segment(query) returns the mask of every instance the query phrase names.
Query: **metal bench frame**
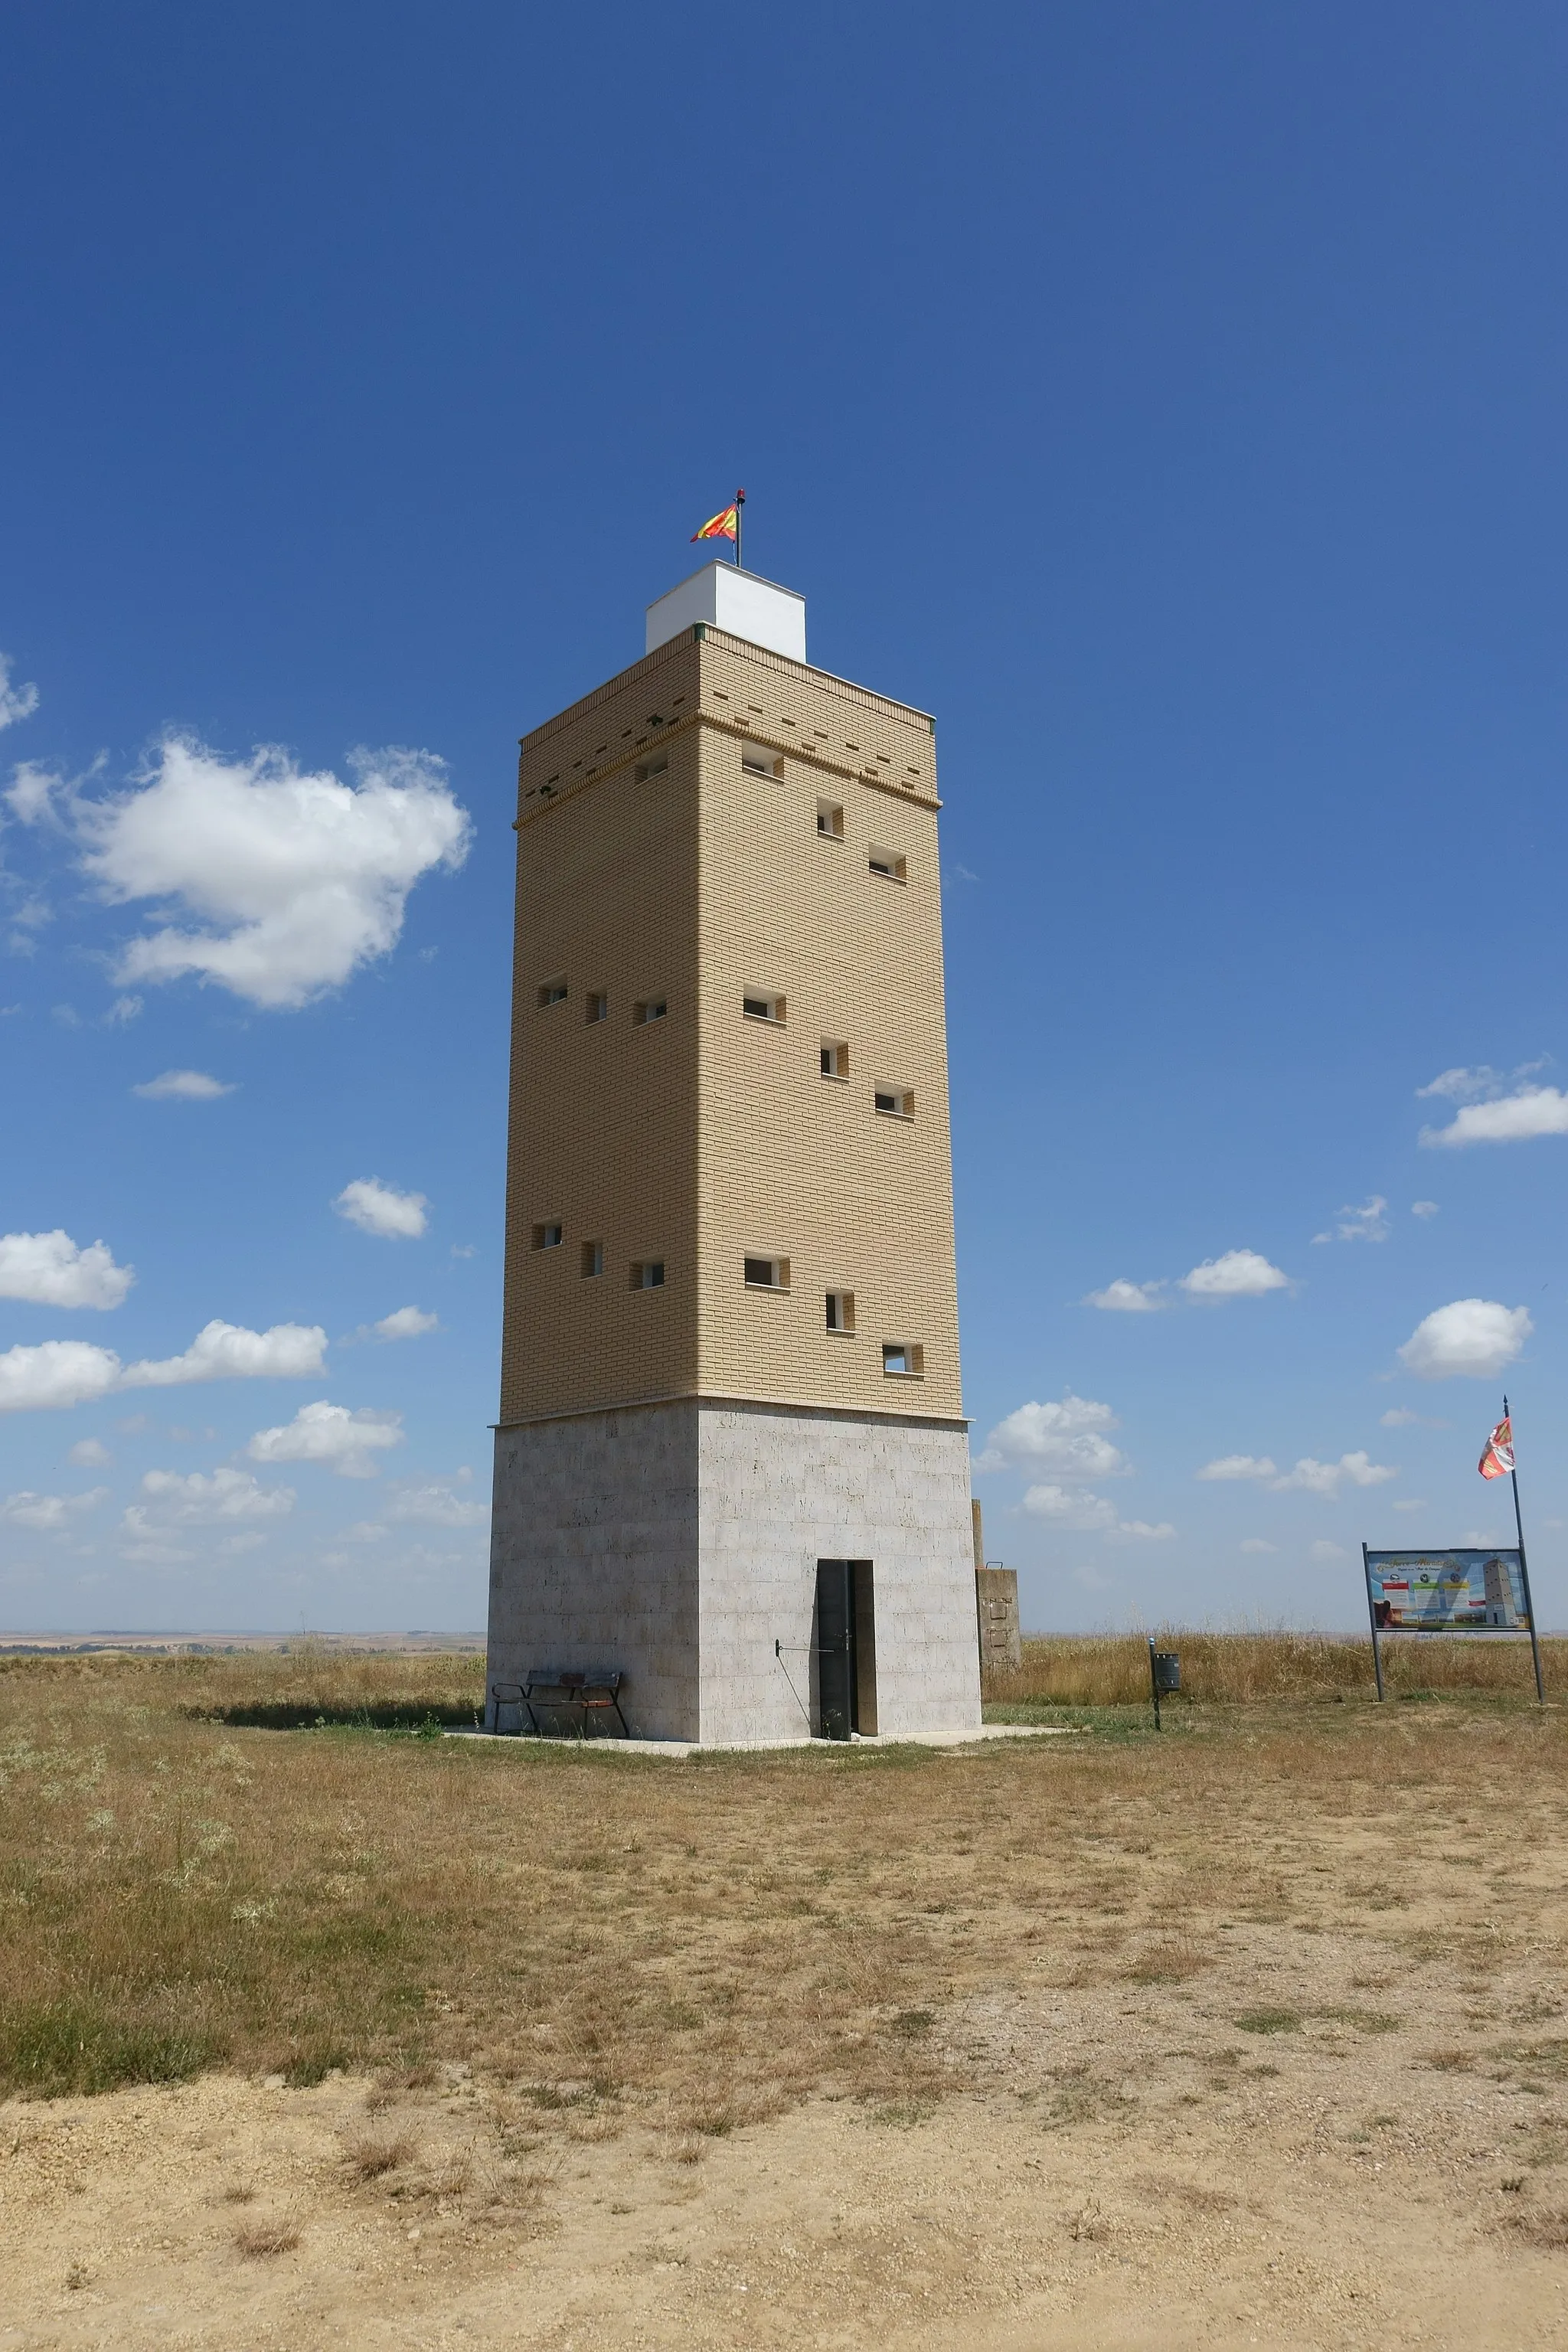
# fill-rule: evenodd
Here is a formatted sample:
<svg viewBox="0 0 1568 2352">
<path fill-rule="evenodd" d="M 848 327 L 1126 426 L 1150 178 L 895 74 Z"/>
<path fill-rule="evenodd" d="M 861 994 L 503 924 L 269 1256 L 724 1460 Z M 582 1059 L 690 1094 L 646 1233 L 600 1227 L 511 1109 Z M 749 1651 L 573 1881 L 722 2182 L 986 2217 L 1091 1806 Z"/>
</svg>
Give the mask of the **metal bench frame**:
<svg viewBox="0 0 1568 2352">
<path fill-rule="evenodd" d="M 576 1707 L 582 1711 L 577 1736 L 586 1739 L 589 1712 L 613 1711 L 624 1738 L 631 1736 L 617 1697 L 625 1677 L 620 1671 L 540 1669 L 518 1682 L 496 1682 L 490 1685 L 495 1730 L 500 1733 L 502 1705 L 517 1706 L 526 1717 L 531 1737 L 554 1737 L 542 1729 L 534 1708 Z"/>
</svg>

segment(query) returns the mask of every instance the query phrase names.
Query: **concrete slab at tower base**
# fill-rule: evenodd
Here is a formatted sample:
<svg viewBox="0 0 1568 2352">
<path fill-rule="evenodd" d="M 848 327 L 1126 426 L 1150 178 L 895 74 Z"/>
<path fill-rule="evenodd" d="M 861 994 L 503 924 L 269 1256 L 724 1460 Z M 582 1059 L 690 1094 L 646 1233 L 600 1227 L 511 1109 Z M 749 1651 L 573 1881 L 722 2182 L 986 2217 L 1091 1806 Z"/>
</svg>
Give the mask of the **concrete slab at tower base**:
<svg viewBox="0 0 1568 2352">
<path fill-rule="evenodd" d="M 591 1748 L 593 1753 L 681 1760 L 697 1755 L 743 1754 L 792 1750 L 803 1745 L 799 1740 L 737 1743 L 721 1749 L 702 1743 L 596 1736 L 583 1741 L 449 1727 L 443 1737 L 531 1748 L 570 1748 L 574 1755 Z M 840 1754 L 849 1754 L 858 1748 L 909 1745 L 952 1749 L 994 1739 L 1079 1737 L 1082 1727 L 1074 1726 L 982 1725 L 977 1730 L 937 1733 L 895 1740 L 881 1737 L 855 1735 L 851 1742 L 817 1743 Z"/>
<path fill-rule="evenodd" d="M 849 1559 L 871 1564 L 876 1729 L 882 1738 L 976 1736 L 981 1728 L 967 1439 L 963 1423 L 706 1399 L 681 1399 L 498 1429 L 496 1445 L 487 1687 L 558 1670 L 620 1671 L 625 1718 L 637 1738 L 718 1747 L 785 1744 L 812 1738 L 816 1563 Z"/>
</svg>

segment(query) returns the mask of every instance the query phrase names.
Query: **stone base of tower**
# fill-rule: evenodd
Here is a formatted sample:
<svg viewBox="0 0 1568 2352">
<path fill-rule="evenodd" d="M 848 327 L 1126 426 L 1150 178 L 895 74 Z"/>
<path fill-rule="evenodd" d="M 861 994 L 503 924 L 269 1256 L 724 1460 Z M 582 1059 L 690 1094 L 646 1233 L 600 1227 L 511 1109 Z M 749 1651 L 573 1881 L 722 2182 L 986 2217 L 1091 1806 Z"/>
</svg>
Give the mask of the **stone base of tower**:
<svg viewBox="0 0 1568 2352">
<path fill-rule="evenodd" d="M 808 1739 L 817 1702 L 812 1654 L 819 1560 L 870 1562 L 875 1726 L 882 1738 L 976 1729 L 981 1725 L 967 1435 L 963 1423 L 750 1403 L 685 1400 L 503 1428 L 497 1431 L 487 1682 L 514 1682 L 552 1668 L 620 1669 L 624 1714 L 635 1736 L 724 1745 Z"/>
</svg>

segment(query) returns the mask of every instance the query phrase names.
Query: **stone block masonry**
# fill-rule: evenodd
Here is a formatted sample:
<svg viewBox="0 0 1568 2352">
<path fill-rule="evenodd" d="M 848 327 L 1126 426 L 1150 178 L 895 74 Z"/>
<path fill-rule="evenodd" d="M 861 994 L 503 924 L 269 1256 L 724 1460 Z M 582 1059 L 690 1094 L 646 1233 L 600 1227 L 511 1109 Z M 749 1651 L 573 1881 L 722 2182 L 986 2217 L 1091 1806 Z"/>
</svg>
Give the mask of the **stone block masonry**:
<svg viewBox="0 0 1568 2352">
<path fill-rule="evenodd" d="M 872 1561 L 878 1721 L 881 1737 L 979 1729 L 967 1441 L 963 1424 L 687 1398 L 504 1429 L 497 1436 L 489 1681 L 521 1680 L 531 1668 L 618 1666 L 626 1676 L 622 1706 L 637 1736 L 731 1746 L 810 1738 L 811 1648 L 817 1559 L 848 1558 Z"/>
</svg>

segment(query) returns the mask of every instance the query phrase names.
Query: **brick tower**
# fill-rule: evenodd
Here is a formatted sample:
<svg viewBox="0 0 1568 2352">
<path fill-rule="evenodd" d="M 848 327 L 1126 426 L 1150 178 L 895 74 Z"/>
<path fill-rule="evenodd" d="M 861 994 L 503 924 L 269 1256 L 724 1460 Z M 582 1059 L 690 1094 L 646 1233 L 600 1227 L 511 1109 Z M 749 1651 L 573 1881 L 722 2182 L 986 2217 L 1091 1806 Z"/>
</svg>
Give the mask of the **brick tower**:
<svg viewBox="0 0 1568 2352">
<path fill-rule="evenodd" d="M 488 1672 L 491 1683 L 567 1667 L 621 1671 L 626 1717 L 637 1735 L 724 1744 L 976 1728 L 980 1721 L 967 1443 L 960 1388 L 946 1067 L 933 723 L 925 714 L 807 666 L 803 600 L 725 563 L 711 563 L 648 609 L 646 656 L 521 740 L 501 1399 L 496 1446 Z"/>
</svg>

